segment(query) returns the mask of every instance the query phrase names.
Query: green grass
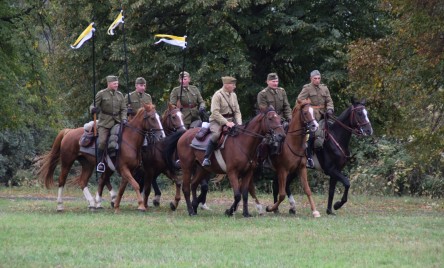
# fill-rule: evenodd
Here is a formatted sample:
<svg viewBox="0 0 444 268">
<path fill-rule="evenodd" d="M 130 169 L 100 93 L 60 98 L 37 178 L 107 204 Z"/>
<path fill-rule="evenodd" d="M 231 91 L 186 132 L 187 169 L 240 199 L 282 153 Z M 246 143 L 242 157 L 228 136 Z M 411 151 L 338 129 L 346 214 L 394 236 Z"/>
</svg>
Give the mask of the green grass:
<svg viewBox="0 0 444 268">
<path fill-rule="evenodd" d="M 239 213 L 230 218 L 222 215 L 232 200 L 232 192 L 210 192 L 208 202 L 213 211 L 200 211 L 197 217 L 188 217 L 183 201 L 176 212 L 169 211 L 168 203 L 172 198 L 172 192 L 163 193 L 161 207 L 157 208 L 150 207 L 147 213 L 136 212 L 134 192 L 127 190 L 120 214 L 114 214 L 105 201 L 105 209 L 97 212 L 91 212 L 86 209 L 87 204 L 80 190 L 73 188 L 66 190 L 65 213 L 56 213 L 56 189 L 47 190 L 35 188 L 0 188 L 0 267 L 218 267 L 444 267 L 444 201 L 406 197 L 397 198 L 392 197 L 350 196 L 349 202 L 334 217 L 325 215 L 326 196 L 316 195 L 315 200 L 322 215 L 319 219 L 312 218 L 305 196 L 296 196 L 298 215 L 287 215 L 288 205 L 286 200 L 280 207 L 281 213 L 258 216 L 251 202 L 250 208 L 254 217 L 246 219 Z M 271 196 L 259 195 L 264 204 L 271 204 Z"/>
</svg>

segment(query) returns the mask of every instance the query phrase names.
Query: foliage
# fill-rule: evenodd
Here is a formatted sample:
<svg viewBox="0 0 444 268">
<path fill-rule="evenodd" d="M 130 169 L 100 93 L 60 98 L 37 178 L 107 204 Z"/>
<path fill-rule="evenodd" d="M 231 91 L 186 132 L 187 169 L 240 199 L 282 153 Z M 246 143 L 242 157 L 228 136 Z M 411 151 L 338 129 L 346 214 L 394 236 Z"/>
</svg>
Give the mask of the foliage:
<svg viewBox="0 0 444 268">
<path fill-rule="evenodd" d="M 382 1 L 383 6 L 392 16 L 387 22 L 391 27 L 393 33 L 381 39 L 373 39 L 363 38 L 352 43 L 349 48 L 350 58 L 348 68 L 350 72 L 351 81 L 350 85 L 345 92 L 349 93 L 353 92 L 367 96 L 370 101 L 369 107 L 374 117 L 372 118 L 378 135 L 386 135 L 399 139 L 401 144 L 405 145 L 411 155 L 411 168 L 419 170 L 417 174 L 434 170 L 432 176 L 441 176 L 443 167 L 444 129 L 444 55 L 444 19 L 442 15 L 444 11 L 444 1 L 431 1 L 413 0 L 403 1 L 393 0 L 391 1 Z"/>
</svg>

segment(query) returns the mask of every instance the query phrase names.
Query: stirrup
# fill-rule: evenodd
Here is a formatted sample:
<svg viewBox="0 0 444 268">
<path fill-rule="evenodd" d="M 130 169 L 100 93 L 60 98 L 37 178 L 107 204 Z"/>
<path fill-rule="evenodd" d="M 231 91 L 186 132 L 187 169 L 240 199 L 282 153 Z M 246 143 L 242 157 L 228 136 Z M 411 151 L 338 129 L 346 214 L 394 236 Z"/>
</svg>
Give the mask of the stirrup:
<svg viewBox="0 0 444 268">
<path fill-rule="evenodd" d="M 96 171 L 100 173 L 104 173 L 105 171 L 105 164 L 102 162 L 101 162 L 97 165 L 96 170 Z"/>
<path fill-rule="evenodd" d="M 309 168 L 313 169 L 314 167 L 314 162 L 312 158 L 307 158 L 307 162 L 306 167 Z"/>
<path fill-rule="evenodd" d="M 205 158 L 202 163 L 202 166 L 210 166 L 211 165 L 211 161 L 207 158 Z"/>
</svg>

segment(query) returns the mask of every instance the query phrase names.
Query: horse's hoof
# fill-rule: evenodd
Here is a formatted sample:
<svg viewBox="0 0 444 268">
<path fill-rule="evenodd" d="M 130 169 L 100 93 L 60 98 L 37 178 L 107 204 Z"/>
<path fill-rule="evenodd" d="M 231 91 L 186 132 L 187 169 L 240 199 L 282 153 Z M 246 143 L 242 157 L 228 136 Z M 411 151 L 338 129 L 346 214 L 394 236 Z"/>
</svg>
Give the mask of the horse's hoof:
<svg viewBox="0 0 444 268">
<path fill-rule="evenodd" d="M 193 212 L 194 213 L 189 213 L 189 216 L 192 217 L 197 216 L 197 213 Z"/>
<path fill-rule="evenodd" d="M 104 207 L 102 206 L 96 206 L 95 208 L 99 210 L 104 209 Z"/>
<path fill-rule="evenodd" d="M 329 216 L 330 215 L 335 216 L 336 215 L 331 209 L 327 209 L 326 212 Z"/>
<path fill-rule="evenodd" d="M 266 212 L 271 212 L 271 208 L 270 210 L 269 206 L 266 207 Z"/>
<path fill-rule="evenodd" d="M 114 208 L 115 204 L 115 202 L 111 202 L 111 207 Z"/>
<path fill-rule="evenodd" d="M 289 210 L 289 214 L 294 215 L 296 214 L 296 210 L 294 208 L 290 208 Z"/>
<path fill-rule="evenodd" d="M 316 210 L 312 212 L 312 214 L 314 218 L 318 218 L 322 216 L 320 215 L 319 211 Z"/>
<path fill-rule="evenodd" d="M 252 215 L 248 213 L 243 213 L 243 217 L 248 218 L 252 217 Z"/>
<path fill-rule="evenodd" d="M 230 217 L 233 216 L 233 212 L 229 209 L 228 208 L 225 212 L 225 215 Z"/>
<path fill-rule="evenodd" d="M 160 202 L 156 200 L 153 200 L 153 204 L 155 207 L 159 207 L 160 206 Z"/>
<path fill-rule="evenodd" d="M 93 206 L 89 206 L 88 209 L 89 211 L 94 212 L 96 211 L 96 208 Z"/>
<path fill-rule="evenodd" d="M 173 211 L 177 210 L 176 209 L 176 207 L 173 202 L 170 202 L 170 209 Z"/>
<path fill-rule="evenodd" d="M 337 201 L 334 205 L 334 209 L 337 210 L 341 208 L 343 204 L 341 201 Z"/>
</svg>

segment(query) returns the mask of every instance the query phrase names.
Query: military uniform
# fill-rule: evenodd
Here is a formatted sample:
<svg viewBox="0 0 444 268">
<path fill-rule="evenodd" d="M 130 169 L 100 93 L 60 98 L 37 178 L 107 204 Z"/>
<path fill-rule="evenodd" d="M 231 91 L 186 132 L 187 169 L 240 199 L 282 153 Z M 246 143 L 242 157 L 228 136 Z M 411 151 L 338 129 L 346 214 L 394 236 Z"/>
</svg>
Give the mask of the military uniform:
<svg viewBox="0 0 444 268">
<path fill-rule="evenodd" d="M 98 141 L 99 142 L 98 147 L 99 149 L 104 150 L 106 146 L 106 141 L 109 134 L 110 130 L 115 124 L 119 123 L 123 120 L 127 120 L 127 109 L 125 103 L 123 94 L 119 91 L 107 88 L 98 92 L 95 97 L 95 103 L 97 108 L 99 108 L 98 125 L 98 132 L 99 136 Z M 90 108 L 94 107 L 93 103 Z"/>
<path fill-rule="evenodd" d="M 237 96 L 234 92 L 230 93 L 221 88 L 213 95 L 211 105 L 210 128 L 212 134 L 211 139 L 212 142 L 216 143 L 220 135 L 222 127 L 228 122 L 233 122 L 240 125 L 242 124 L 242 119 L 240 109 L 237 98 Z"/>
<path fill-rule="evenodd" d="M 140 93 L 136 91 L 132 91 L 134 92 L 129 93 L 129 99 L 127 93 L 125 97 L 125 103 L 127 108 L 130 103 L 132 111 L 135 115 L 139 109 L 139 108 L 143 107 L 143 104 L 152 104 L 152 100 L 151 96 L 147 93 L 144 92 Z"/>
<path fill-rule="evenodd" d="M 332 99 L 329 90 L 327 86 L 323 84 L 316 86 L 311 83 L 303 86 L 303 88 L 299 95 L 297 99 L 300 100 L 304 100 L 309 98 L 311 100 L 311 104 L 314 110 L 314 115 L 317 121 L 319 121 L 328 109 L 334 111 L 334 107 Z M 295 106 L 298 103 L 296 102 Z"/>
<path fill-rule="evenodd" d="M 292 116 L 292 111 L 289 104 L 286 92 L 283 88 L 279 87 L 275 89 L 268 87 L 258 93 L 257 100 L 258 108 L 265 107 L 272 105 L 277 113 L 283 118 L 288 121 L 290 121 Z"/>
<path fill-rule="evenodd" d="M 200 120 L 199 113 L 199 108 L 205 108 L 205 103 L 202 97 L 198 88 L 192 85 L 182 87 L 182 97 L 181 94 L 181 86 L 175 87 L 172 91 L 170 95 L 170 103 L 177 106 L 181 108 L 181 111 L 184 117 L 184 124 L 188 129 L 192 122 L 196 120 Z"/>
</svg>

